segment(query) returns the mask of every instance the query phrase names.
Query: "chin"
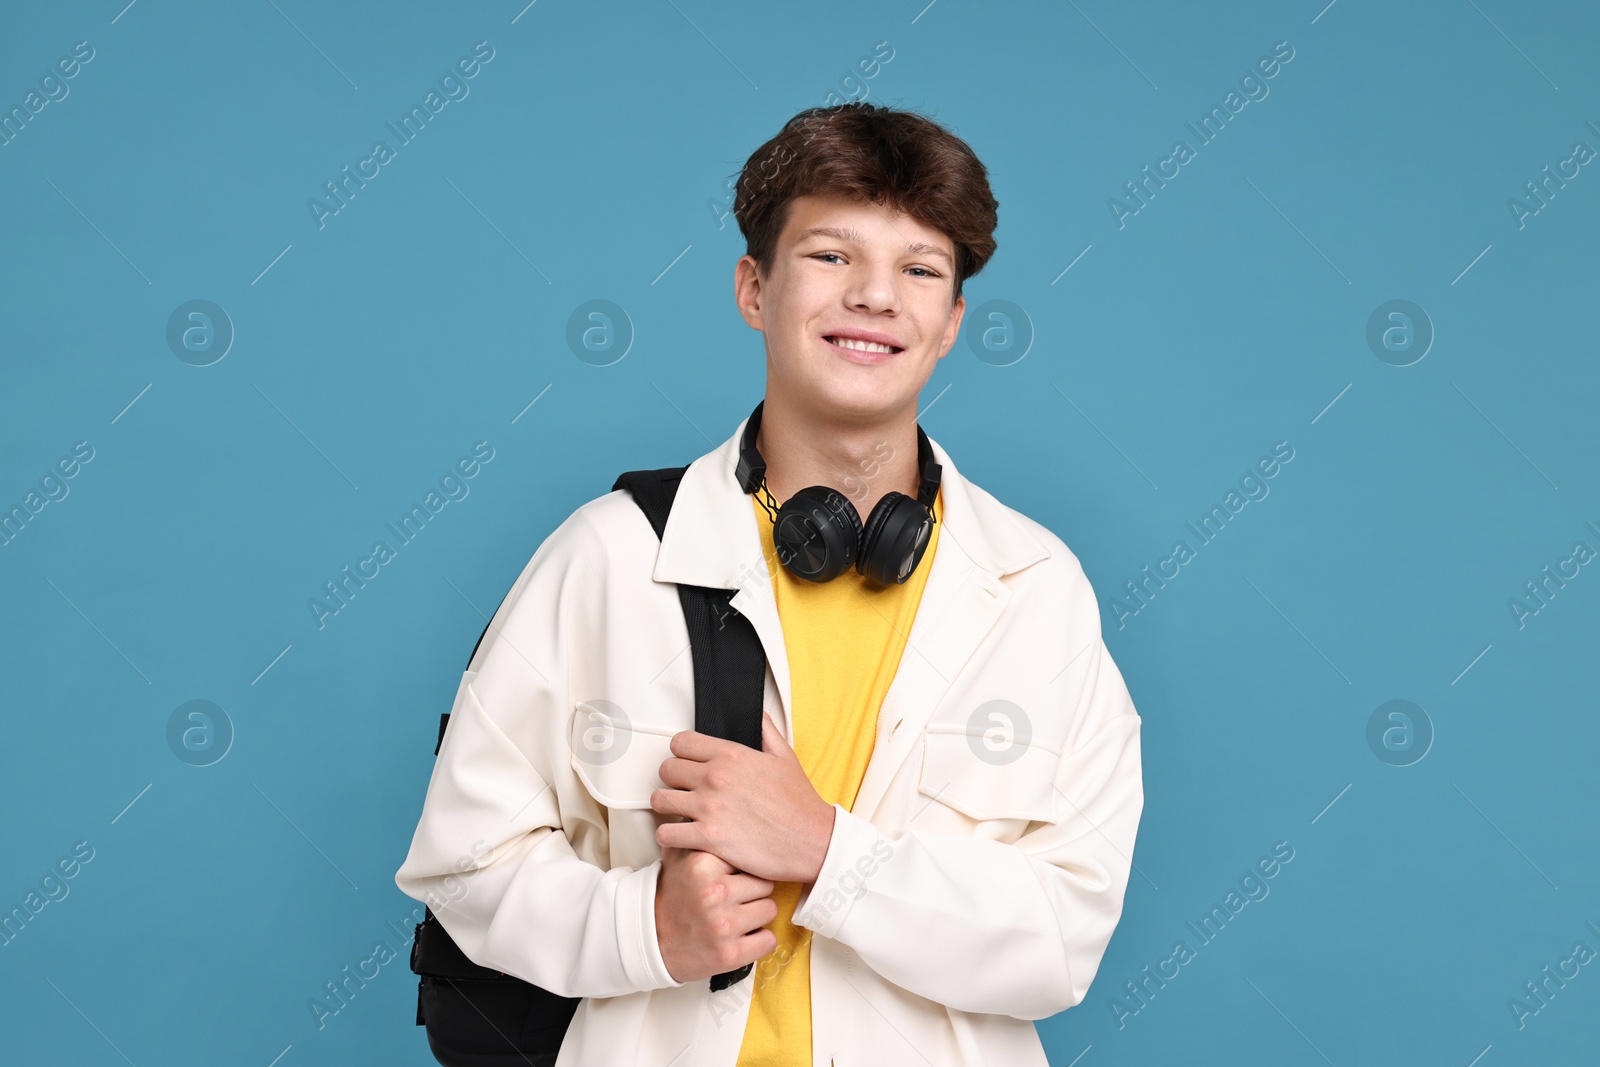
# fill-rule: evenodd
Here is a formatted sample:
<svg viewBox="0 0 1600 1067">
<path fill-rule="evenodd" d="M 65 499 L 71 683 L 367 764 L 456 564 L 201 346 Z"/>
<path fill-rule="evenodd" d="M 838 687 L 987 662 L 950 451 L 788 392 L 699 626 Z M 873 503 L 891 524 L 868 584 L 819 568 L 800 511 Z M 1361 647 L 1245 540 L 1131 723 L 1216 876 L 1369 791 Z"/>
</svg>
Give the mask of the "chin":
<svg viewBox="0 0 1600 1067">
<path fill-rule="evenodd" d="M 874 418 L 898 409 L 905 401 L 900 398 L 908 396 L 914 401 L 916 393 L 900 387 L 900 383 L 881 380 L 859 380 L 846 383 L 836 383 L 819 391 L 816 396 L 816 406 L 822 410 L 851 414 L 865 418 Z"/>
</svg>

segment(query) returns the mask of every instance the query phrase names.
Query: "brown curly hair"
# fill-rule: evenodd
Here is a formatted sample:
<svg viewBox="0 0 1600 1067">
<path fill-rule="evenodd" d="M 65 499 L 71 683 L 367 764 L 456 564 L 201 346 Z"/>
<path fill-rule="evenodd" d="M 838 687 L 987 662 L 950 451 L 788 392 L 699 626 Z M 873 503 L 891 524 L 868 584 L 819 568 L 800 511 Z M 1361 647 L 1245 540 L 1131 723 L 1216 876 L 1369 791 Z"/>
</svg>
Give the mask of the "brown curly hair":
<svg viewBox="0 0 1600 1067">
<path fill-rule="evenodd" d="M 952 238 L 956 263 L 953 301 L 961 296 L 963 281 L 979 272 L 996 250 L 997 203 L 990 190 L 986 168 L 965 142 L 923 115 L 858 101 L 806 109 L 792 117 L 779 133 L 755 150 L 738 173 L 733 211 L 751 255 L 764 275 L 770 271 L 777 240 L 787 220 L 789 201 L 802 195 L 839 195 L 900 211 Z"/>
</svg>

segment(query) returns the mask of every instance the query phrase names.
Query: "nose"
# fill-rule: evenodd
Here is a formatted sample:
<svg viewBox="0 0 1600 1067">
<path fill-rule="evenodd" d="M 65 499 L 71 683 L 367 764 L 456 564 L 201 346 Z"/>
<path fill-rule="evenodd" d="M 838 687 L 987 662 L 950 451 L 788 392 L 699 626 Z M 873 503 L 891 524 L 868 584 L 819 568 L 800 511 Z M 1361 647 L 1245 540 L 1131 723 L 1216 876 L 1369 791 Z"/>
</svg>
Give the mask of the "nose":
<svg viewBox="0 0 1600 1067">
<path fill-rule="evenodd" d="M 897 269 L 893 263 L 881 264 L 864 263 L 853 267 L 847 297 L 847 301 L 853 309 L 877 313 L 888 311 L 898 311 L 901 305 Z"/>
</svg>

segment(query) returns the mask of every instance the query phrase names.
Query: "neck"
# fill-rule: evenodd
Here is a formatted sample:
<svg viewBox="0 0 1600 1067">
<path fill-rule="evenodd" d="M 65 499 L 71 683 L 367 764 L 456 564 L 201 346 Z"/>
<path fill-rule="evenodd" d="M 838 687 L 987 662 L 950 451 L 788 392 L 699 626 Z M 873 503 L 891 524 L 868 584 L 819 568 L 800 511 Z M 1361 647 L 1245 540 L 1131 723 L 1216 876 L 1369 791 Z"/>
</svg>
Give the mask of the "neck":
<svg viewBox="0 0 1600 1067">
<path fill-rule="evenodd" d="M 867 421 L 820 418 L 768 393 L 755 443 L 766 464 L 766 485 L 780 506 L 802 487 L 828 485 L 848 497 L 863 521 L 884 495 L 894 490 L 915 498 L 921 487 L 915 405 L 881 419 Z"/>
</svg>

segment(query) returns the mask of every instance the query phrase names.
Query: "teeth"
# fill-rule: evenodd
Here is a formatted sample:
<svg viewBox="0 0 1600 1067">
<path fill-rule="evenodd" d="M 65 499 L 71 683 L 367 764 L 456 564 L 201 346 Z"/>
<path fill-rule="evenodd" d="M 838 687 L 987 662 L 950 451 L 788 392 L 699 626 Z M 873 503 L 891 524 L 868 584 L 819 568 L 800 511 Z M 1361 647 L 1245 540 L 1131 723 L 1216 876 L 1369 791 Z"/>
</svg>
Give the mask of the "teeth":
<svg viewBox="0 0 1600 1067">
<path fill-rule="evenodd" d="M 842 347 L 861 351 L 879 353 L 891 353 L 896 350 L 891 346 L 853 339 L 829 337 L 830 342 Z"/>
</svg>

